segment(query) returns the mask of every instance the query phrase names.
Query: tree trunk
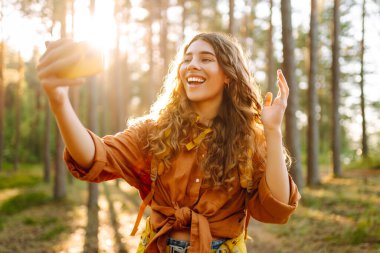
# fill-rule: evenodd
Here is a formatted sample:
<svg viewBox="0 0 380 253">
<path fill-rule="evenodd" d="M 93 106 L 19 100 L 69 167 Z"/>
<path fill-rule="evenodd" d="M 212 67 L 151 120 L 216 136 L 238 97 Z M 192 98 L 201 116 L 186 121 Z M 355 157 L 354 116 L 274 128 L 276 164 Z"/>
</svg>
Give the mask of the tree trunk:
<svg viewBox="0 0 380 253">
<path fill-rule="evenodd" d="M 46 99 L 45 108 L 45 122 L 44 127 L 45 125 L 44 138 L 44 182 L 49 183 L 50 181 L 51 161 L 50 147 L 51 131 L 50 132 L 51 124 L 51 114 L 49 104 L 49 103 Z"/>
<path fill-rule="evenodd" d="M 342 175 L 340 156 L 341 151 L 340 146 L 340 116 L 339 112 L 340 102 L 340 85 L 339 81 L 340 77 L 340 67 L 339 63 L 340 51 L 340 43 L 339 39 L 340 27 L 340 14 L 339 12 L 340 0 L 334 0 L 333 21 L 333 27 L 332 50 L 333 57 L 332 66 L 332 144 L 333 166 L 334 177 L 341 177 Z"/>
<path fill-rule="evenodd" d="M 89 79 L 88 77 L 89 84 L 87 88 L 88 88 L 89 99 L 88 102 L 89 103 L 88 108 L 88 125 L 89 129 L 95 133 L 99 132 L 98 131 L 98 121 L 97 112 L 98 114 L 97 105 L 97 99 L 98 95 L 97 93 L 98 89 L 97 85 L 97 81 L 96 77 L 90 77 Z M 99 193 L 98 184 L 89 182 L 91 183 L 88 183 L 89 186 L 88 205 L 89 208 L 96 208 L 97 206 Z M 95 7 L 95 0 L 91 0 L 90 3 L 90 13 L 92 17 L 94 15 Z"/>
<path fill-rule="evenodd" d="M 291 157 L 294 157 L 293 162 L 290 168 L 290 172 L 299 189 L 302 189 L 302 176 L 301 163 L 299 133 L 297 126 L 297 122 L 296 113 L 298 109 L 298 87 L 296 83 L 295 76 L 294 40 L 292 33 L 292 22 L 291 18 L 292 14 L 290 0 L 281 0 L 282 31 L 283 53 L 284 62 L 283 63 L 284 74 L 287 80 L 290 90 L 288 101 L 288 105 L 285 114 L 285 129 L 286 145 L 290 153 Z"/>
<path fill-rule="evenodd" d="M 235 30 L 235 26 L 234 9 L 235 1 L 233 0 L 229 0 L 229 25 L 228 32 L 232 35 L 234 35 L 235 31 L 234 28 Z"/>
<path fill-rule="evenodd" d="M 57 124 L 55 125 L 56 133 L 56 146 L 55 167 L 54 190 L 53 195 L 55 199 L 63 199 L 66 195 L 66 169 L 64 165 L 63 156 L 64 144 L 59 130 Z M 59 4 L 62 4 L 61 8 L 58 7 L 57 10 L 62 11 L 60 16 L 61 32 L 61 38 L 66 38 L 66 12 L 67 10 L 66 1 L 63 1 Z"/>
<path fill-rule="evenodd" d="M 98 114 L 97 105 L 97 99 L 98 95 L 97 93 L 98 87 L 96 77 L 92 77 L 88 79 L 90 83 L 88 86 L 89 97 L 88 116 L 88 121 L 89 119 L 88 125 L 89 129 L 95 133 L 99 132 L 98 131 L 98 121 L 97 112 Z M 99 192 L 98 188 L 98 184 L 94 183 L 89 183 L 88 207 L 91 208 L 97 207 Z"/>
<path fill-rule="evenodd" d="M 45 117 L 44 121 L 45 121 L 44 127 L 45 125 L 44 136 L 44 148 L 43 146 L 44 152 L 43 150 L 44 158 L 44 169 L 43 171 L 44 175 L 43 175 L 45 184 L 50 182 L 51 173 L 51 120 L 51 113 L 50 109 L 49 102 L 46 98 L 45 100 Z M 52 17 L 52 24 L 50 28 L 50 34 L 52 35 L 53 34 L 53 30 L 56 21 Z"/>
<path fill-rule="evenodd" d="M 4 154 L 3 155 L 4 141 L 4 117 L 5 119 L 4 110 L 4 99 L 5 101 L 4 90 L 5 85 L 4 78 L 4 61 L 5 49 L 4 51 L 5 43 L 2 41 L 0 41 L 0 172 L 2 171 L 2 167 Z"/>
<path fill-rule="evenodd" d="M 180 0 L 180 1 L 179 5 L 180 4 L 182 8 L 182 21 L 181 25 L 182 33 L 181 32 L 182 41 L 184 41 L 185 37 L 186 21 L 187 17 L 186 0 Z"/>
<path fill-rule="evenodd" d="M 269 22 L 268 37 L 267 58 L 267 87 L 267 91 L 272 93 L 274 95 L 276 94 L 275 91 L 276 86 L 275 73 L 274 52 L 273 35 L 273 25 L 272 21 L 273 9 L 273 0 L 269 0 L 270 2 L 270 11 Z"/>
<path fill-rule="evenodd" d="M 361 62 L 360 81 L 360 92 L 361 90 L 360 97 L 361 103 L 362 125 L 362 157 L 367 159 L 368 155 L 368 146 L 367 141 L 366 122 L 365 106 L 364 85 L 364 78 L 365 74 L 364 69 L 364 64 L 365 42 L 365 19 L 366 15 L 365 8 L 366 0 L 363 0 L 362 9 L 362 32 L 361 49 L 361 53 L 360 58 Z"/>
<path fill-rule="evenodd" d="M 73 86 L 75 87 L 70 87 L 70 93 L 71 103 L 76 114 L 78 115 L 80 114 L 79 109 L 80 92 L 81 88 L 80 86 L 77 87 Z M 72 32 L 71 36 L 74 40 L 75 34 L 74 35 L 75 26 L 75 0 L 71 0 L 71 5 L 72 23 L 72 27 L 71 28 Z"/>
<path fill-rule="evenodd" d="M 35 89 L 35 99 L 36 103 L 35 112 L 34 118 L 31 127 L 35 127 L 39 129 L 41 122 L 41 115 L 43 115 L 43 111 L 41 99 L 42 97 L 42 89 L 40 85 L 34 85 Z M 41 133 L 38 129 L 35 134 L 34 138 L 32 138 L 34 149 L 39 162 L 42 162 L 42 138 Z M 34 66 L 36 66 L 38 62 L 35 62 Z"/>
<path fill-rule="evenodd" d="M 198 26 L 198 30 L 201 31 L 203 30 L 203 14 L 202 12 L 203 8 L 202 4 L 202 0 L 197 0 L 197 7 L 196 5 L 197 10 Z"/>
<path fill-rule="evenodd" d="M 309 76 L 308 99 L 308 111 L 307 154 L 307 165 L 308 163 L 307 172 L 307 184 L 310 186 L 314 186 L 320 184 L 318 161 L 319 141 L 319 133 L 317 117 L 318 113 L 316 109 L 318 105 L 318 101 L 316 83 L 317 68 L 318 62 L 317 56 L 318 50 L 318 17 L 317 0 L 311 0 L 310 32 L 310 63 Z"/>
<path fill-rule="evenodd" d="M 18 70 L 19 77 L 16 88 L 15 95 L 15 129 L 14 150 L 14 171 L 17 171 L 19 168 L 20 143 L 21 125 L 21 118 L 22 96 L 22 85 L 24 78 L 24 65 L 20 52 L 18 54 L 18 59 L 19 63 Z"/>
<path fill-rule="evenodd" d="M 147 23 L 148 21 L 147 27 L 148 25 L 148 36 L 147 40 L 149 63 L 149 70 L 148 74 L 149 78 L 149 83 L 147 83 L 147 85 L 144 90 L 144 97 L 147 98 L 144 105 L 148 107 L 153 103 L 156 93 L 157 89 L 157 85 L 155 77 L 154 60 L 154 52 L 153 35 L 154 37 L 153 30 L 153 26 L 152 28 L 154 17 L 154 9 L 150 4 L 149 7 L 149 14 L 150 12 Z"/>
<path fill-rule="evenodd" d="M 162 74 L 160 78 L 160 80 L 166 75 L 168 68 L 169 64 L 168 45 L 167 35 L 168 33 L 168 21 L 167 14 L 168 4 L 168 0 L 160 0 L 160 50 L 161 58 L 163 63 L 162 68 Z"/>
<path fill-rule="evenodd" d="M 54 186 L 53 195 L 55 200 L 64 198 L 66 195 L 66 170 L 64 165 L 62 156 L 63 154 L 64 145 L 59 129 L 56 124 L 55 128 L 56 132 L 56 150 L 55 165 Z"/>
<path fill-rule="evenodd" d="M 124 91 L 123 86 L 123 76 L 121 56 L 120 46 L 121 28 L 121 24 L 122 20 L 117 18 L 116 23 L 116 34 L 115 57 L 114 61 L 115 79 L 115 90 L 116 104 L 117 124 L 116 131 L 120 131 L 124 128 L 125 124 L 125 97 L 123 91 Z M 120 17 L 121 11 L 121 0 L 116 0 L 115 3 L 115 15 Z"/>
</svg>

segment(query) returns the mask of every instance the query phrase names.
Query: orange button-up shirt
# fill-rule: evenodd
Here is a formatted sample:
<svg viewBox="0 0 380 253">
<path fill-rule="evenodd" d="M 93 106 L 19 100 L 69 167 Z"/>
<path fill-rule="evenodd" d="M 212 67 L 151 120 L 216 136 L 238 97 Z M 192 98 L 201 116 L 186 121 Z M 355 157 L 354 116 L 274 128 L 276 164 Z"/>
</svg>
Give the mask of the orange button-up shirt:
<svg viewBox="0 0 380 253">
<path fill-rule="evenodd" d="M 156 179 L 154 195 L 151 204 L 151 224 L 157 234 L 149 244 L 146 252 L 164 252 L 168 235 L 171 230 L 179 230 L 188 229 L 190 233 L 190 245 L 189 252 L 196 252 L 205 253 L 210 251 L 212 237 L 227 238 L 234 238 L 240 235 L 244 230 L 247 205 L 246 200 L 247 195 L 246 190 L 240 187 L 239 180 L 235 180 L 233 190 L 228 195 L 225 190 L 202 187 L 202 172 L 198 165 L 198 160 L 202 158 L 203 153 L 197 147 L 189 151 L 184 148 L 176 157 L 165 173 Z M 147 143 L 147 135 L 151 122 L 147 121 L 137 126 L 133 126 L 118 134 L 101 138 L 89 131 L 95 145 L 95 156 L 94 161 L 90 169 L 81 168 L 73 159 L 66 149 L 64 156 L 68 168 L 75 177 L 82 180 L 93 182 L 100 182 L 118 178 L 122 178 L 140 191 L 141 198 L 145 198 L 151 189 L 150 170 L 151 163 L 150 156 L 143 150 Z M 255 189 L 248 202 L 248 209 L 251 216 L 260 221 L 270 223 L 285 223 L 296 208 L 300 196 L 293 180 L 289 177 L 291 193 L 289 203 L 285 204 L 275 199 L 268 188 L 265 177 L 265 171 L 256 169 L 253 176 L 256 183 Z"/>
</svg>

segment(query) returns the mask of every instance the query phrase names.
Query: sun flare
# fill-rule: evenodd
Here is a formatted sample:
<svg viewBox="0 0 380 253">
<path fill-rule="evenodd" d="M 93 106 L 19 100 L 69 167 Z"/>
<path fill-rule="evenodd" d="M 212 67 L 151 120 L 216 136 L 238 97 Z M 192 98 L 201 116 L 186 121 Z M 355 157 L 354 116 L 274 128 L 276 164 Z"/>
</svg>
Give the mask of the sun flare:
<svg viewBox="0 0 380 253">
<path fill-rule="evenodd" d="M 88 5 L 83 1 L 75 1 L 75 11 L 74 20 L 75 24 L 74 27 L 73 36 L 74 40 L 79 41 L 85 41 L 95 48 L 101 51 L 104 56 L 105 63 L 106 67 L 108 65 L 109 57 L 111 50 L 115 48 L 116 40 L 116 22 L 114 14 L 114 2 L 105 0 L 97 0 L 95 6 L 94 15 L 91 15 Z"/>
</svg>

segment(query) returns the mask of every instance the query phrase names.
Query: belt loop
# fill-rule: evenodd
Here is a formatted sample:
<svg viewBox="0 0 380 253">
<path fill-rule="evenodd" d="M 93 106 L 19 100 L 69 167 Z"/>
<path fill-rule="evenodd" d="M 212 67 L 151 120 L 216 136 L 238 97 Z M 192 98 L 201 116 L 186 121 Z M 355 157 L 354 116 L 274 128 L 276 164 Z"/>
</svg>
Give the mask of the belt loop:
<svg viewBox="0 0 380 253">
<path fill-rule="evenodd" d="M 185 248 L 179 246 L 169 245 L 168 244 L 169 248 L 169 253 L 186 253 L 187 251 L 187 247 Z"/>
</svg>

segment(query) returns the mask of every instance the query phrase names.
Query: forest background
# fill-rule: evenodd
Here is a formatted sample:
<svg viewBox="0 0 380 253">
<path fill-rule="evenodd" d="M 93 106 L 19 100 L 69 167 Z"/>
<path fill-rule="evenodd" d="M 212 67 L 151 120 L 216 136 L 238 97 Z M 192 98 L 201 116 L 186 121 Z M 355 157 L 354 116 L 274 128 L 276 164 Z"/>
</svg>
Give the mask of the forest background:
<svg viewBox="0 0 380 253">
<path fill-rule="evenodd" d="M 95 184 L 80 182 L 67 175 L 62 159 L 63 144 L 36 75 L 35 67 L 45 48 L 45 41 L 68 37 L 78 41 L 89 41 L 103 53 L 105 70 L 99 75 L 89 78 L 87 84 L 70 90 L 73 105 L 85 126 L 99 135 L 113 134 L 124 129 L 128 118 L 145 114 L 155 99 L 171 61 L 182 41 L 199 31 L 217 31 L 233 34 L 241 43 L 249 59 L 250 68 L 264 95 L 267 90 L 275 91 L 275 72 L 277 68 L 283 69 L 291 89 L 284 127 L 285 143 L 294 161 L 290 171 L 303 195 L 299 209 L 286 226 L 275 226 L 252 222 L 249 231 L 253 239 L 248 242 L 250 252 L 380 252 L 380 95 L 379 91 L 380 65 L 380 0 L 350 0 L 342 1 L 314 0 L 308 1 L 270 0 L 164 0 L 152 1 L 130 0 L 0 0 L 0 242 L 0 252 L 133 252 L 139 239 L 127 236 L 135 219 L 139 201 L 137 193 L 123 182 Z"/>
</svg>

